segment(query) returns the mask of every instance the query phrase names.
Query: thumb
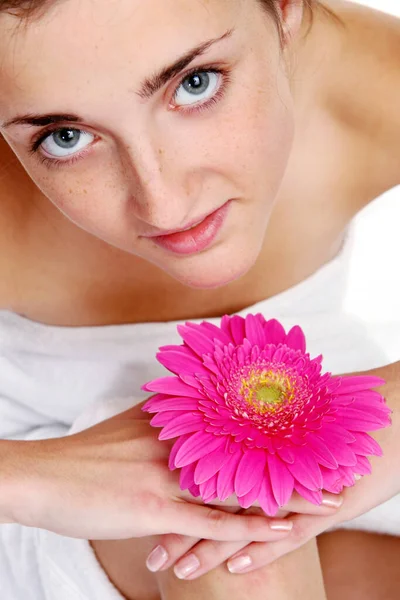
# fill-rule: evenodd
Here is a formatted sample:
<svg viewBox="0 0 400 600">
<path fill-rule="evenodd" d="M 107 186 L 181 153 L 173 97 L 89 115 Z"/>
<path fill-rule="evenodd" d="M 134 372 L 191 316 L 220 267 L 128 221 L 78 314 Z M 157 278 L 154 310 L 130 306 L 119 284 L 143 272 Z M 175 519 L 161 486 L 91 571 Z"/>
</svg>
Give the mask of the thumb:
<svg viewBox="0 0 400 600">
<path fill-rule="evenodd" d="M 165 531 L 157 533 L 172 533 L 204 539 L 220 541 L 267 541 L 271 538 L 270 520 L 266 516 L 233 514 L 214 508 L 194 504 L 176 503 L 168 510 L 168 514 L 163 514 L 166 525 Z"/>
</svg>

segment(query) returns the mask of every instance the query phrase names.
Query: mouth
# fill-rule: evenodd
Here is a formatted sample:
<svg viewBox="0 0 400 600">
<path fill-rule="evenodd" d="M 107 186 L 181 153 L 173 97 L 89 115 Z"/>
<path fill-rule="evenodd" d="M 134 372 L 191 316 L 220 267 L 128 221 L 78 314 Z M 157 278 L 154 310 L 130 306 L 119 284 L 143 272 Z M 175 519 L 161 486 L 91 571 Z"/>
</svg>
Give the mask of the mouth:
<svg viewBox="0 0 400 600">
<path fill-rule="evenodd" d="M 190 223 L 186 228 L 164 233 L 162 235 L 146 236 L 158 246 L 177 255 L 186 255 L 195 254 L 205 250 L 211 246 L 218 236 L 225 222 L 232 200 L 230 200 L 222 206 L 210 214 L 200 220 Z"/>
</svg>

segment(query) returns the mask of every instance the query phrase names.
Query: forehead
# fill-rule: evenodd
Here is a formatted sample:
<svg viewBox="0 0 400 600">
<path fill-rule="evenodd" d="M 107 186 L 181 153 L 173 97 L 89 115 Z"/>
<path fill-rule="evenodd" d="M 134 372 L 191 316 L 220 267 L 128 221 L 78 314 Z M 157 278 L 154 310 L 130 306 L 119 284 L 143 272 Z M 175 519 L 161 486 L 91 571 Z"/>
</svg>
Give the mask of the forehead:
<svg viewBox="0 0 400 600">
<path fill-rule="evenodd" d="M 237 24 L 242 0 L 65 0 L 52 6 L 43 16 L 21 27 L 16 18 L 5 14 L 0 15 L 0 102 L 5 99 L 8 105 L 18 103 L 22 95 L 34 102 L 63 92 L 67 97 L 69 92 L 79 93 L 79 87 L 91 83 L 97 85 L 97 93 L 101 94 L 103 84 L 109 93 L 114 84 L 116 88 L 120 77 L 127 77 L 127 72 L 132 74 L 132 85 L 156 69 L 207 39 L 217 37 Z"/>
</svg>

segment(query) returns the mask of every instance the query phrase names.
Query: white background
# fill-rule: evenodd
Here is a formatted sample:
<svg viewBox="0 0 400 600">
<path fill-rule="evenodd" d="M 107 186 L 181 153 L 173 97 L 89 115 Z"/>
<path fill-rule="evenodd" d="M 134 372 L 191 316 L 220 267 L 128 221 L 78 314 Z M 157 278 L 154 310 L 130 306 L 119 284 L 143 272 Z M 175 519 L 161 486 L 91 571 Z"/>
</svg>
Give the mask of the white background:
<svg viewBox="0 0 400 600">
<path fill-rule="evenodd" d="M 356 315 L 366 324 L 372 338 L 384 349 L 391 362 L 400 360 L 400 186 L 378 199 L 364 210 L 356 219 L 354 242 L 351 260 L 346 301 L 346 311 Z M 353 0 L 359 3 L 400 17 L 400 0 Z"/>
<path fill-rule="evenodd" d="M 355 2 L 374 8 L 384 11 L 388 12 L 397 16 L 400 16 L 400 0 L 352 0 Z"/>
</svg>

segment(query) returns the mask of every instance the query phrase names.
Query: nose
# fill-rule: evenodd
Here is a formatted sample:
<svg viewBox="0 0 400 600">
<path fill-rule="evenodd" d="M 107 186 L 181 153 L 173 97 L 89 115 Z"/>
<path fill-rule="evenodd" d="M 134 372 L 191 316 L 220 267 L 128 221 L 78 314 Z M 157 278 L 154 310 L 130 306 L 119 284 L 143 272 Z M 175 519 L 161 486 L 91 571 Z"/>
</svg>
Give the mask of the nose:
<svg viewBox="0 0 400 600">
<path fill-rule="evenodd" d="M 143 139 L 137 144 L 130 144 L 129 148 L 125 151 L 124 162 L 125 173 L 128 178 L 132 207 L 136 217 L 150 227 L 150 234 L 153 230 L 164 231 L 179 229 L 202 212 L 198 206 L 202 185 L 200 173 L 196 168 L 185 150 L 176 148 L 173 144 L 167 145 L 153 142 L 150 138 Z"/>
</svg>

